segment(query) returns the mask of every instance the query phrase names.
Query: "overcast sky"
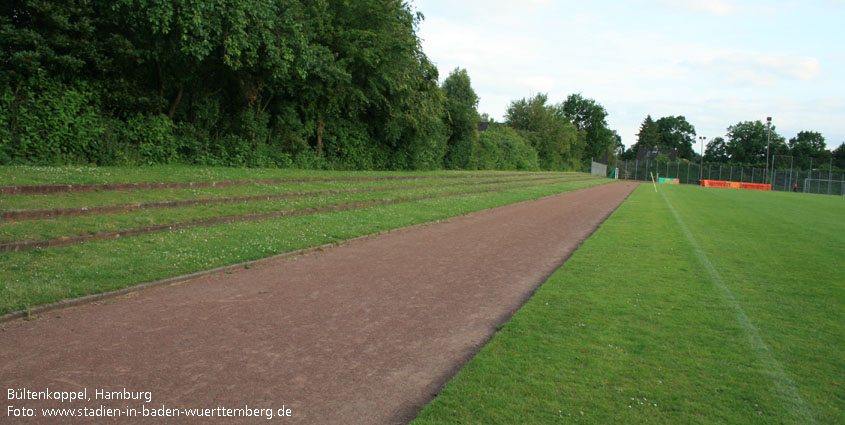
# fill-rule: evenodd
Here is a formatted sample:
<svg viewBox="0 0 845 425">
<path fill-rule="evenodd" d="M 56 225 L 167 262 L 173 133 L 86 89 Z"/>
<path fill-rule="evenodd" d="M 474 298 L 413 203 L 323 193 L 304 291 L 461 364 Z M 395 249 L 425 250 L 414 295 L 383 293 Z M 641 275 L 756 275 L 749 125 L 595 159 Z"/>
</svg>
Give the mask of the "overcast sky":
<svg viewBox="0 0 845 425">
<path fill-rule="evenodd" d="M 532 0 L 413 0 L 411 5 L 426 16 L 419 29 L 425 53 L 439 67 L 441 82 L 456 66 L 467 69 L 480 100 L 479 111 L 501 121 L 511 100 L 546 92 L 553 103 L 563 102 L 568 94 L 580 92 L 584 97 L 595 99 L 607 109 L 609 126 L 618 131 L 627 147 L 635 143 L 639 126 L 648 113 L 655 119 L 670 115 L 682 115 L 707 139 L 725 135 L 727 127 L 740 121 L 764 120 L 771 115 L 779 134 L 788 139 L 803 129 L 822 132 L 830 149 L 845 141 L 845 0 L 776 1 L 688 0 L 572 1 Z"/>
</svg>

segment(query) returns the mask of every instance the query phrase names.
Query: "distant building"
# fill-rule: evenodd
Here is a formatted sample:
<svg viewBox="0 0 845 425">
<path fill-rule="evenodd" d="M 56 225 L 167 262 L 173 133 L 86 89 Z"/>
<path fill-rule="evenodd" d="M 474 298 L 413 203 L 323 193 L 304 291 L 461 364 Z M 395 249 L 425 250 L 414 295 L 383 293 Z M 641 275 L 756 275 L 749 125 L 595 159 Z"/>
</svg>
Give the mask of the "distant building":
<svg viewBox="0 0 845 425">
<path fill-rule="evenodd" d="M 663 155 L 667 157 L 669 162 L 674 162 L 678 160 L 678 149 L 659 149 L 655 147 L 652 149 L 642 149 L 638 150 L 637 155 L 637 161 L 654 161 L 659 155 Z"/>
<path fill-rule="evenodd" d="M 490 123 L 486 121 L 482 121 L 477 123 L 477 129 L 480 133 L 481 132 L 488 130 Z"/>
</svg>

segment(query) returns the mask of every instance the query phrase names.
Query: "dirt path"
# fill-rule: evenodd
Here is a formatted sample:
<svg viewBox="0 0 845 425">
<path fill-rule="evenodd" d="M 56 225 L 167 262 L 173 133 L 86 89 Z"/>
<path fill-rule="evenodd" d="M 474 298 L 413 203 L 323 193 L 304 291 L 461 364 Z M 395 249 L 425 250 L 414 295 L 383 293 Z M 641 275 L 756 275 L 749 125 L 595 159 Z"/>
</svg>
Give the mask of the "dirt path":
<svg viewBox="0 0 845 425">
<path fill-rule="evenodd" d="M 127 406 L 142 414 L 144 409 L 208 408 L 214 415 L 242 413 L 217 409 L 272 408 L 277 415 L 283 406 L 293 415 L 269 421 L 250 416 L 194 420 L 184 418 L 96 418 L 72 423 L 302 423 L 387 424 L 408 422 L 455 372 L 526 299 L 621 202 L 637 185 L 620 182 L 481 212 L 292 259 L 269 262 L 249 270 L 203 277 L 180 285 L 149 290 L 106 303 L 58 311 L 34 321 L 17 321 L 0 325 L 0 388 L 4 396 L 0 418 L 7 419 L 9 406 L 34 408 L 36 416 L 28 421 L 15 418 L 14 423 L 68 423 L 42 417 L 40 407 L 95 409 L 102 405 L 118 409 L 125 416 Z M 10 400 L 8 390 L 37 391 L 42 399 L 47 388 L 52 391 L 86 391 L 90 401 Z M 96 400 L 96 390 L 129 392 L 150 391 L 152 400 Z"/>
</svg>

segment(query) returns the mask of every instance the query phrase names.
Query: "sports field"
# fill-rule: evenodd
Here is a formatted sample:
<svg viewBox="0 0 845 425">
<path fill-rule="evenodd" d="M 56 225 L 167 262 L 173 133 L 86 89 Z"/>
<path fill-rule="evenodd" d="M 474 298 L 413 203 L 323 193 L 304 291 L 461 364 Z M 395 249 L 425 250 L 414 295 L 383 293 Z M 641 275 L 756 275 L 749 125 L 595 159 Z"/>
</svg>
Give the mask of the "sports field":
<svg viewBox="0 0 845 425">
<path fill-rule="evenodd" d="M 845 423 L 845 284 L 845 200 L 841 197 L 663 185 L 659 194 L 649 185 L 642 185 L 495 335 L 491 342 L 450 381 L 435 400 L 422 410 L 415 424 L 446 423 L 462 424 L 557 423 L 695 423 L 822 424 Z"/>
</svg>

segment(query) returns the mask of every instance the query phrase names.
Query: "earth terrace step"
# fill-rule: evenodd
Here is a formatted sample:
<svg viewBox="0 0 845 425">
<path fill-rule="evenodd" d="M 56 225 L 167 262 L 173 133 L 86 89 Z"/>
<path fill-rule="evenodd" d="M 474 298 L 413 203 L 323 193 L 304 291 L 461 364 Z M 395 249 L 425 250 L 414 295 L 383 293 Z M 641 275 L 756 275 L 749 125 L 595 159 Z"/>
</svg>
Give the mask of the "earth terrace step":
<svg viewBox="0 0 845 425">
<path fill-rule="evenodd" d="M 297 210 L 286 210 L 267 213 L 252 214 L 233 216 L 224 216 L 186 222 L 172 223 L 84 235 L 68 236 L 52 239 L 9 242 L 0 244 L 0 252 L 17 252 L 45 248 L 68 246 L 92 241 L 109 240 L 152 233 L 177 230 L 195 227 L 206 227 L 221 224 L 254 221 L 327 212 L 333 212 L 407 202 L 472 194 L 484 193 L 554 184 L 567 179 L 561 179 L 546 183 L 539 183 L 465 191 L 425 195 L 408 198 L 396 198 L 370 201 L 358 202 Z"/>
<path fill-rule="evenodd" d="M 0 211 L 0 221 L 8 222 L 59 218 L 60 217 L 89 215 L 126 212 L 136 210 L 186 207 L 200 205 L 262 201 L 339 194 L 428 188 L 509 183 L 516 182 L 552 180 L 559 177 L 536 177 L 532 178 L 505 180 L 491 180 L 476 182 L 466 182 L 428 185 L 398 186 L 371 188 L 357 188 L 302 192 L 293 192 L 237 197 L 215 198 L 206 198 L 138 203 L 106 206 L 91 206 L 67 208 L 14 210 Z M 582 179 L 571 179 L 577 181 Z"/>
<path fill-rule="evenodd" d="M 511 177 L 515 176 L 526 175 L 525 173 L 507 174 L 458 175 L 442 176 L 404 176 L 370 177 L 324 178 L 275 179 L 209 181 L 187 182 L 150 182 L 128 183 L 78 184 L 15 185 L 11 186 L 0 186 L 0 195 L 52 194 L 78 192 L 144 190 L 178 188 L 225 187 L 254 184 L 267 185 L 274 184 L 297 183 L 338 182 L 409 180 L 438 179 Z M 530 175 L 537 175 L 537 172 Z"/>
</svg>

